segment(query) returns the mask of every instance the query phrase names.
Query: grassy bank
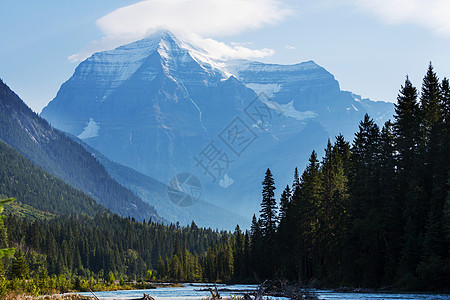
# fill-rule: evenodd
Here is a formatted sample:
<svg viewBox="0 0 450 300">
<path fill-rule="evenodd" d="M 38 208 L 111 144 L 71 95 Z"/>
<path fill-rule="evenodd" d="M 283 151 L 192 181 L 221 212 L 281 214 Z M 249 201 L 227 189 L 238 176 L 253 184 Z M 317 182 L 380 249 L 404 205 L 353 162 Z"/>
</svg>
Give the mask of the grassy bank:
<svg viewBox="0 0 450 300">
<path fill-rule="evenodd" d="M 93 297 L 89 297 L 83 296 L 77 294 L 57 295 L 42 295 L 37 297 L 28 295 L 22 295 L 14 293 L 9 293 L 5 295 L 2 295 L 2 299 L 5 300 L 33 300 L 37 299 L 42 300 L 75 300 L 90 299 L 94 299 Z"/>
</svg>

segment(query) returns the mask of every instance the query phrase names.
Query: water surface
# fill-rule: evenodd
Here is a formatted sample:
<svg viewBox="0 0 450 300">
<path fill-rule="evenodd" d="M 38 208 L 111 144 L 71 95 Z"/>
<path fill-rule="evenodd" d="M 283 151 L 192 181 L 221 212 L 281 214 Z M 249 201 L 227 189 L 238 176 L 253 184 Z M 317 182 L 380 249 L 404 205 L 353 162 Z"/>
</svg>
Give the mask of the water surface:
<svg viewBox="0 0 450 300">
<path fill-rule="evenodd" d="M 183 287 L 168 287 L 146 290 L 131 290 L 123 291 L 95 292 L 96 296 L 101 300 L 111 300 L 115 299 L 120 300 L 131 299 L 135 299 L 143 296 L 143 293 L 149 294 L 157 300 L 198 300 L 206 298 L 211 295 L 209 291 L 200 291 L 200 289 L 204 289 L 206 285 L 200 284 L 187 284 Z M 380 299 L 392 300 L 450 300 L 450 295 L 424 294 L 420 294 L 404 293 L 400 294 L 374 293 L 340 293 L 324 290 L 314 290 L 320 300 L 332 300 L 336 299 L 345 300 L 382 300 Z M 218 288 L 243 291 L 256 289 L 257 285 L 218 285 Z M 220 292 L 222 297 L 227 297 L 238 292 Z M 279 300 L 283 300 L 287 298 L 278 298 L 272 297 L 266 299 Z M 89 293 L 81 293 L 87 296 L 92 295 Z"/>
</svg>

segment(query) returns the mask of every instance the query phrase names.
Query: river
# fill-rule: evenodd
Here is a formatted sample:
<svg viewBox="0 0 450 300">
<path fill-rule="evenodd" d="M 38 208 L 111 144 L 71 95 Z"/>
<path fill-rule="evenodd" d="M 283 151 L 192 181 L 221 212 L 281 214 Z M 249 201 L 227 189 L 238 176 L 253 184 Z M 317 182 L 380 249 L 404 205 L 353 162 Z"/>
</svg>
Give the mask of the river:
<svg viewBox="0 0 450 300">
<path fill-rule="evenodd" d="M 143 296 L 143 293 L 149 294 L 157 300 L 180 300 L 184 299 L 189 300 L 198 300 L 207 298 L 211 294 L 207 291 L 200 291 L 200 289 L 204 289 L 206 286 L 199 284 L 187 284 L 183 287 L 171 287 L 146 290 L 132 290 L 122 291 L 100 292 L 95 293 L 100 300 L 127 299 L 135 299 Z M 450 300 L 450 295 L 425 294 L 413 293 L 390 294 L 376 293 L 340 293 L 324 290 L 316 290 L 315 292 L 319 299 L 324 300 L 331 300 L 335 299 L 346 300 L 378 300 L 383 299 L 394 300 Z M 221 288 L 232 290 L 252 290 L 258 287 L 254 285 L 218 285 L 219 290 Z M 222 297 L 230 296 L 230 294 L 237 294 L 237 292 L 220 292 Z M 267 299 L 280 300 L 285 300 L 282 298 L 269 298 Z M 89 296 L 93 296 L 89 293 L 82 293 L 82 295 Z"/>
</svg>

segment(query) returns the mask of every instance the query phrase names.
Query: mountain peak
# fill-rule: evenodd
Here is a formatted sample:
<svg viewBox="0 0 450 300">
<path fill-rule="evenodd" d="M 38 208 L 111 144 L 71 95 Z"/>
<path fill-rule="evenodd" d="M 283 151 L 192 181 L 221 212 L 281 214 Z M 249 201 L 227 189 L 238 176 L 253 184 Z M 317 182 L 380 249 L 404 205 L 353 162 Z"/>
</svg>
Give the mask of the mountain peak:
<svg viewBox="0 0 450 300">
<path fill-rule="evenodd" d="M 121 54 L 125 52 L 128 54 L 127 56 L 132 59 L 134 57 L 129 55 L 138 52 L 150 54 L 155 50 L 159 48 L 163 44 L 180 45 L 179 39 L 171 32 L 167 30 L 161 30 L 149 35 L 144 38 L 131 43 L 120 46 L 114 49 L 100 52 L 94 54 L 90 57 L 92 58 L 103 55 L 108 55 Z"/>
<path fill-rule="evenodd" d="M 159 30 L 147 36 L 143 39 L 156 40 L 168 40 L 177 41 L 178 39 L 171 31 L 167 30 Z"/>
</svg>

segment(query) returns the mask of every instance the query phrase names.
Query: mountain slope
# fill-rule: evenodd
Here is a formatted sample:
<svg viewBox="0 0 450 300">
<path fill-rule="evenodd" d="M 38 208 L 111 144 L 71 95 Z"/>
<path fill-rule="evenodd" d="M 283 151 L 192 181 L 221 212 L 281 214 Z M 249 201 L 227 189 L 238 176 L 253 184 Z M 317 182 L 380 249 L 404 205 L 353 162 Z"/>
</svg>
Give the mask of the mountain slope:
<svg viewBox="0 0 450 300">
<path fill-rule="evenodd" d="M 16 150 L 12 148 L 0 140 L 0 195 L 15 197 L 17 201 L 42 211 L 54 214 L 83 214 L 93 215 L 106 209 L 98 204 L 91 198 L 48 173 L 33 164 Z"/>
<path fill-rule="evenodd" d="M 144 202 L 131 192 L 113 180 L 91 154 L 84 150 L 80 145 L 69 138 L 63 133 L 52 128 L 47 122 L 31 111 L 22 100 L 0 80 L 0 139 L 20 152 L 35 164 L 48 172 L 61 179 L 75 188 L 82 191 L 96 200 L 100 204 L 123 216 L 132 216 L 138 219 L 147 219 L 152 218 L 160 220 L 153 208 Z"/>
<path fill-rule="evenodd" d="M 393 104 L 371 101 L 341 90 L 333 75 L 313 62 L 290 65 L 276 65 L 244 60 L 220 61 L 206 56 L 165 30 L 147 38 L 112 50 L 97 53 L 79 64 L 71 78 L 62 85 L 57 95 L 40 114 L 54 126 L 77 136 L 109 158 L 163 182 L 168 182 L 176 174 L 188 172 L 200 177 L 203 187 L 202 199 L 248 216 L 258 210 L 262 177 L 267 167 L 271 168 L 278 185 L 284 186 L 293 180 L 285 175 L 296 166 L 303 168 L 312 149 L 321 152 L 327 139 L 341 133 L 351 140 L 359 122 L 368 111 L 381 124 L 393 114 Z"/>
</svg>

